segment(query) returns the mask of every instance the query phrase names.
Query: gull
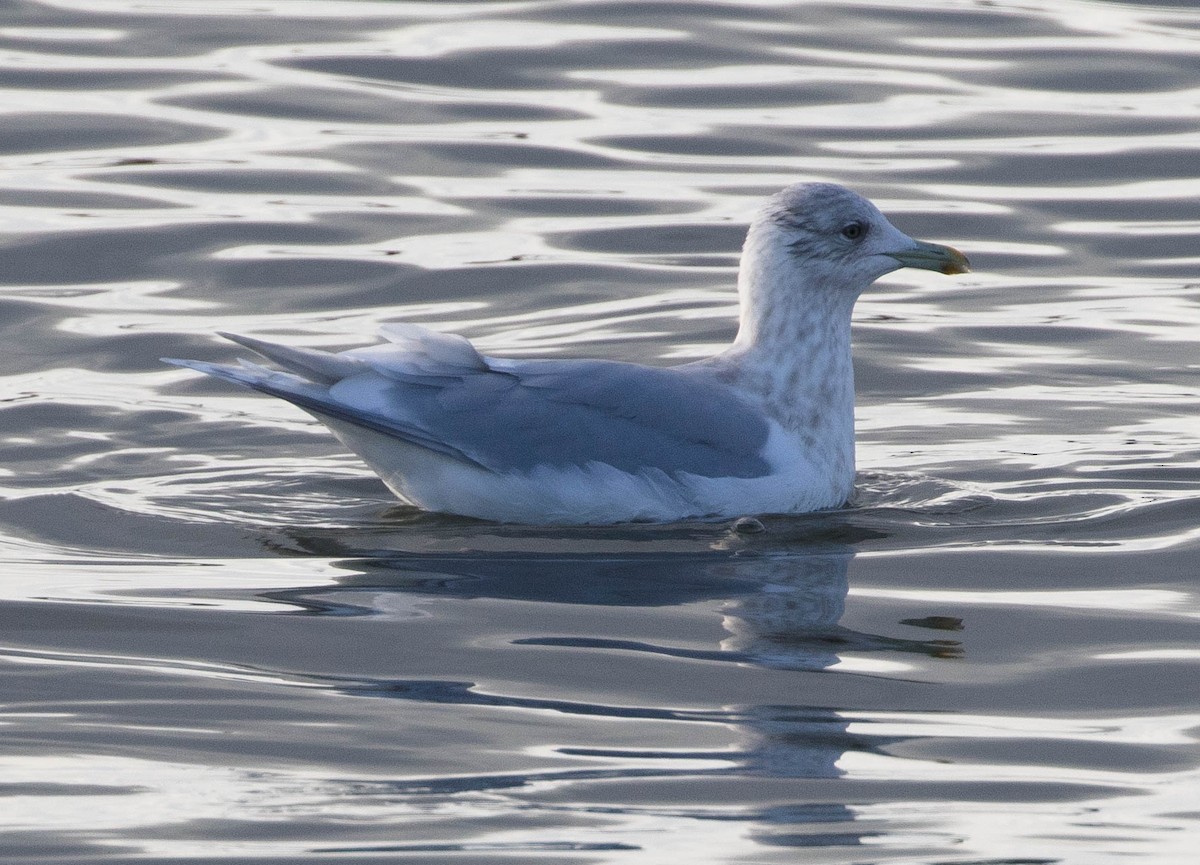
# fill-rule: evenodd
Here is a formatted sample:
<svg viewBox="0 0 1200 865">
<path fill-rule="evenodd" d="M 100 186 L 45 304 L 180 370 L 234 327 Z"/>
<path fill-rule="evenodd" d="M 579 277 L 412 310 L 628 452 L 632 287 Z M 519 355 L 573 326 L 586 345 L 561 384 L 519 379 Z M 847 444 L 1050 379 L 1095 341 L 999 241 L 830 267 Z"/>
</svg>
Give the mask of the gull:
<svg viewBox="0 0 1200 865">
<path fill-rule="evenodd" d="M 967 258 L 951 247 L 914 240 L 894 227 L 872 203 L 842 186 L 803 182 L 768 198 L 749 226 L 738 273 L 739 327 L 733 343 L 711 358 L 669 367 L 590 359 L 513 359 L 482 355 L 466 338 L 409 324 L 386 324 L 379 329 L 385 343 L 334 353 L 281 345 L 246 336 L 219 334 L 268 359 L 281 370 L 242 360 L 237 367 L 169 357 L 162 359 L 288 401 L 321 421 L 404 502 L 426 510 L 502 522 L 533 524 L 603 524 L 798 513 L 844 506 L 853 491 L 855 460 L 851 317 L 856 300 L 876 279 L 903 266 L 954 274 L 968 272 Z"/>
</svg>

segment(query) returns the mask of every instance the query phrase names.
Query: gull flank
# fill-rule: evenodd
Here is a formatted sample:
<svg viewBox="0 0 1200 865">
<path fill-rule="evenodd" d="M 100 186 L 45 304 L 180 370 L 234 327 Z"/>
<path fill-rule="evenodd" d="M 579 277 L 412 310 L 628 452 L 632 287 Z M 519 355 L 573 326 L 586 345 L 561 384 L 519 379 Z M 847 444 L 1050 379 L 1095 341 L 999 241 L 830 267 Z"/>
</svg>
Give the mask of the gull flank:
<svg viewBox="0 0 1200 865">
<path fill-rule="evenodd" d="M 505 359 L 481 355 L 465 338 L 408 324 L 388 324 L 379 330 L 386 343 L 337 353 L 283 346 L 240 335 L 221 334 L 274 362 L 282 371 L 243 361 L 237 367 L 164 357 L 168 361 L 287 400 L 317 418 L 369 465 L 401 500 L 421 508 L 497 521 L 537 524 L 593 524 L 804 512 L 840 506 L 851 496 L 854 477 L 854 386 L 850 333 L 852 309 L 859 295 L 879 277 L 904 266 L 955 274 L 968 271 L 967 258 L 951 247 L 916 241 L 894 228 L 871 202 L 836 184 L 808 183 L 791 186 L 768 199 L 749 227 L 738 276 L 740 311 L 738 336 L 724 352 L 700 361 L 662 369 L 614 361 L 570 359 Z"/>
</svg>

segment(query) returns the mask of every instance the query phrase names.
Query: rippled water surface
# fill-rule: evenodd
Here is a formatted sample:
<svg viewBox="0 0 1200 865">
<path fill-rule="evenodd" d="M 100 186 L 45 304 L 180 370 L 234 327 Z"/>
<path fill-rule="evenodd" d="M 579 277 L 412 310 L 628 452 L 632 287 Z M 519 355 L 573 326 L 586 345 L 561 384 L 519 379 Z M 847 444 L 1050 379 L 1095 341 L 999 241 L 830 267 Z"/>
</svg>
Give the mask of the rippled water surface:
<svg viewBox="0 0 1200 865">
<path fill-rule="evenodd" d="M 1200 13 L 1188 1 L 1157 5 L 1080 0 L 871 2 L 348 2 L 344 0 L 13 0 L 0 8 L 0 373 L 0 617 L 0 846 L 3 862 L 244 861 L 703 863 L 1192 863 L 1200 830 L 1200 583 L 1200 438 L 1197 346 L 1200 323 Z M 857 308 L 860 487 L 853 508 L 802 518 L 765 518 L 766 532 L 739 534 L 727 523 L 558 529 L 521 528 L 425 514 L 396 505 L 376 478 L 296 409 L 158 363 L 161 355 L 231 360 L 218 328 L 327 348 L 370 342 L 376 324 L 404 319 L 467 335 L 493 353 L 599 356 L 664 364 L 706 355 L 732 337 L 734 267 L 748 214 L 764 195 L 801 178 L 841 181 L 872 197 L 909 234 L 962 247 L 976 271 L 957 280 L 908 270 L 884 279 Z"/>
</svg>

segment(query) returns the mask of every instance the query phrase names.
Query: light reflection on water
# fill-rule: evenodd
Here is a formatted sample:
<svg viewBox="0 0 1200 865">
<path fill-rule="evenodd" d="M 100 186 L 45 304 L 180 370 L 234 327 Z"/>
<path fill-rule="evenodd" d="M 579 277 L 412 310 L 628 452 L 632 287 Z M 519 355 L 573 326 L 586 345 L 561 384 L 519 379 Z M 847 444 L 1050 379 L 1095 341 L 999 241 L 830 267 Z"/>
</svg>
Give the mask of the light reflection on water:
<svg viewBox="0 0 1200 865">
<path fill-rule="evenodd" d="M 97 861 L 114 857 L 500 861 L 699 862 L 811 862 L 1192 862 L 1195 826 L 1197 444 L 1195 218 L 1197 12 L 1186 4 L 905 2 L 467 3 L 133 3 L 128 0 L 41 0 L 0 12 L 2 331 L 9 350 L 0 393 L 0 535 L 4 746 L 0 750 L 6 861 Z M 562 530 L 490 525 L 399 508 L 366 470 L 292 409 L 159 366 L 160 355 L 232 358 L 209 334 L 232 329 L 322 348 L 360 344 L 382 321 L 413 320 L 470 336 L 495 354 L 583 354 L 662 364 L 709 354 L 732 336 L 734 266 L 746 219 L 763 195 L 803 178 L 841 180 L 870 195 L 910 233 L 965 248 L 977 272 L 957 280 L 896 273 L 861 301 L 857 317 L 860 485 L 854 506 L 833 514 L 765 519 L 766 533 L 743 536 L 724 523 Z"/>
</svg>

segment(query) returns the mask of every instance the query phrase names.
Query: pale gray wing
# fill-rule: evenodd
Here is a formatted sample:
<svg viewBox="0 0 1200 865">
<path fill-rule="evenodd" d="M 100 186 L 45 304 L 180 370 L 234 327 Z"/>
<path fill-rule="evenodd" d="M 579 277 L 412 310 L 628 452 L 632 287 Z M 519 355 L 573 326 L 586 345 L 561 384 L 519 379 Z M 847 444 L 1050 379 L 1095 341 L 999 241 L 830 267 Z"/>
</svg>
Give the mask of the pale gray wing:
<svg viewBox="0 0 1200 865">
<path fill-rule="evenodd" d="M 285 399 L 314 414 L 363 427 L 497 472 L 530 470 L 540 466 L 563 468 L 598 462 L 631 472 L 652 468 L 711 477 L 759 477 L 770 470 L 762 454 L 769 430 L 761 412 L 728 386 L 699 371 L 594 360 L 499 360 L 482 357 L 463 338 L 409 326 L 384 334 L 395 343 L 335 354 L 295 349 L 240 337 L 235 339 L 292 371 L 284 374 L 251 364 L 234 367 L 191 361 L 170 361 Z"/>
<path fill-rule="evenodd" d="M 633 472 L 648 468 L 713 477 L 759 477 L 770 470 L 762 454 L 769 430 L 763 414 L 729 387 L 699 372 L 595 360 L 501 361 L 483 368 L 447 367 L 436 375 L 426 366 L 418 375 L 377 366 L 373 374 L 348 378 L 330 388 L 330 396 L 341 406 L 354 408 L 365 418 L 395 420 L 495 471 L 527 471 L 539 466 L 582 467 L 595 461 Z"/>
</svg>

